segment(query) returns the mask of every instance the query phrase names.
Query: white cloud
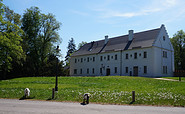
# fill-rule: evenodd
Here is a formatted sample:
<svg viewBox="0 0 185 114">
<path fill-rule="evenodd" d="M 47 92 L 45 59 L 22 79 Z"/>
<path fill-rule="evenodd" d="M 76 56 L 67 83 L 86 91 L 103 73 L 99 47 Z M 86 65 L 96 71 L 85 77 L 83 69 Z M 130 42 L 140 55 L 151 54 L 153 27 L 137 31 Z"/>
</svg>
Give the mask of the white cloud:
<svg viewBox="0 0 185 114">
<path fill-rule="evenodd" d="M 83 16 L 88 16 L 90 14 L 76 10 L 70 10 L 72 13 Z"/>
<path fill-rule="evenodd" d="M 168 6 L 166 7 L 171 7 L 176 5 L 178 1 L 179 0 L 165 0 L 164 5 Z"/>
<path fill-rule="evenodd" d="M 130 7 L 130 9 L 124 9 L 124 6 L 122 10 L 119 9 L 119 10 L 111 8 L 110 4 L 106 6 L 105 7 L 105 3 L 103 6 L 99 6 L 99 8 L 95 7 L 94 9 L 91 9 L 95 11 L 99 14 L 99 17 L 104 18 L 121 17 L 129 18 L 137 16 L 141 16 L 148 15 L 159 12 L 167 10 L 170 8 L 173 8 L 171 7 L 176 6 L 179 1 L 180 0 L 154 0 L 156 1 L 151 0 L 151 2 L 149 2 L 138 7 L 138 9 L 134 8 L 132 9 L 135 11 L 127 11 L 129 10 L 133 7 Z"/>
<path fill-rule="evenodd" d="M 138 12 L 124 12 L 126 13 L 117 11 L 112 11 L 108 10 L 110 11 L 105 11 L 105 12 L 102 17 L 104 18 L 117 17 L 127 17 L 128 18 L 137 16 L 148 15 L 148 14 L 161 11 L 161 9 L 157 8 L 156 9 L 146 10 L 142 10 Z"/>
</svg>

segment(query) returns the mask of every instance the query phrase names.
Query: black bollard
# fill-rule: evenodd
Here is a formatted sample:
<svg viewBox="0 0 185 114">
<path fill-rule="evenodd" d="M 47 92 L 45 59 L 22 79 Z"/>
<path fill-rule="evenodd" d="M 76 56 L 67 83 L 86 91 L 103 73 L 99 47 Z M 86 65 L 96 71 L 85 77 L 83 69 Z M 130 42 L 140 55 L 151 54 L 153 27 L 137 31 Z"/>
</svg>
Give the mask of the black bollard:
<svg viewBox="0 0 185 114">
<path fill-rule="evenodd" d="M 55 92 L 55 88 L 52 88 L 52 99 L 54 99 Z"/>
<path fill-rule="evenodd" d="M 135 91 L 132 91 L 132 102 L 135 102 Z"/>
</svg>

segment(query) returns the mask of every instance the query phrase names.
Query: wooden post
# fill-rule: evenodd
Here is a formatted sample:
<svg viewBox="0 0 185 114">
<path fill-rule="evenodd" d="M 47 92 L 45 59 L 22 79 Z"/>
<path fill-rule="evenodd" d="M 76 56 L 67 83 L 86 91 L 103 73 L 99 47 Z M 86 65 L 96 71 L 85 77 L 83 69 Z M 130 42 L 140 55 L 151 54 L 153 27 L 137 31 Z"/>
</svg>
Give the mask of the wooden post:
<svg viewBox="0 0 185 114">
<path fill-rule="evenodd" d="M 132 102 L 135 102 L 135 91 L 132 91 Z"/>
<path fill-rule="evenodd" d="M 56 88 L 52 88 L 52 99 L 54 99 L 55 89 Z"/>
<path fill-rule="evenodd" d="M 179 81 L 181 81 L 181 76 L 179 76 Z"/>
</svg>

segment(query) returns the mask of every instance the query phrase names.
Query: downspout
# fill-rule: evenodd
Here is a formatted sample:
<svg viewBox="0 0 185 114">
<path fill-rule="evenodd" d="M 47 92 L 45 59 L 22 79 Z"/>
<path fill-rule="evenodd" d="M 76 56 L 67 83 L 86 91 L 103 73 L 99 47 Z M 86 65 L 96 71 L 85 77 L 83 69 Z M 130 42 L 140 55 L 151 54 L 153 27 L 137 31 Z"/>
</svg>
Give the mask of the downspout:
<svg viewBox="0 0 185 114">
<path fill-rule="evenodd" d="M 120 60 L 120 76 L 122 76 L 122 51 L 121 49 Z"/>
</svg>

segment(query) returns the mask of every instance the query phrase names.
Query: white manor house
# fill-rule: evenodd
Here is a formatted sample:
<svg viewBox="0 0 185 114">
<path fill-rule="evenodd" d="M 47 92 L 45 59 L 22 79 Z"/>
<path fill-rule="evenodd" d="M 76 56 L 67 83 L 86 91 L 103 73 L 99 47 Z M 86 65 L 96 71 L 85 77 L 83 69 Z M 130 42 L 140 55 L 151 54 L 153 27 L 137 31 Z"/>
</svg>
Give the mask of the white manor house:
<svg viewBox="0 0 185 114">
<path fill-rule="evenodd" d="M 161 25 L 161 27 L 156 29 L 135 33 L 130 29 L 128 35 L 126 35 L 110 38 L 106 35 L 104 40 L 95 41 L 88 43 L 83 46 L 78 50 L 72 54 L 70 62 L 70 76 L 106 76 L 110 75 L 114 76 L 118 75 L 123 76 L 137 76 L 152 77 L 169 76 L 173 76 L 174 66 L 174 50 L 164 25 Z"/>
</svg>

